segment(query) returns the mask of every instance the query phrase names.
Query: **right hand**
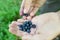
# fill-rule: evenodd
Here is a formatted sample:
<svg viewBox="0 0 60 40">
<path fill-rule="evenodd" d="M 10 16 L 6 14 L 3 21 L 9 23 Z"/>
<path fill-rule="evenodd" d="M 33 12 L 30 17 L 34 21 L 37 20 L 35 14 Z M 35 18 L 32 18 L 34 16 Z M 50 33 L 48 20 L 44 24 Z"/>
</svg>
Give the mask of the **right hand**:
<svg viewBox="0 0 60 40">
<path fill-rule="evenodd" d="M 60 12 L 59 14 L 56 12 L 50 12 L 52 13 L 47 13 L 37 16 L 32 19 L 32 23 L 36 24 L 37 28 L 36 34 L 40 35 L 35 38 L 37 39 L 38 38 L 40 40 L 53 40 L 55 38 L 57 37 L 58 39 L 60 38 L 56 36 L 59 36 L 60 34 L 60 14 L 59 16 Z M 34 38 L 33 38 L 34 40 L 36 39 Z"/>
<path fill-rule="evenodd" d="M 36 7 L 35 6 L 35 2 L 37 1 L 34 0 L 23 0 L 21 6 L 20 11 L 20 15 L 24 17 L 22 18 L 25 19 L 26 21 L 26 19 L 30 20 L 34 17 L 36 12 L 37 12 L 38 8 Z M 27 17 L 22 15 L 25 15 L 22 13 L 29 14 L 29 16 Z M 33 1 L 33 4 L 32 2 Z"/>
<path fill-rule="evenodd" d="M 31 20 L 35 15 L 38 10 L 46 1 L 47 0 L 23 0 L 21 6 L 20 11 L 20 15 L 23 15 L 22 10 L 25 14 L 26 13 L 30 15 L 31 16 L 25 17 L 27 16 L 23 16 L 24 19 L 28 19 Z M 23 8 L 24 6 L 24 10 Z M 28 13 L 28 12 L 29 12 L 30 13 Z"/>
</svg>

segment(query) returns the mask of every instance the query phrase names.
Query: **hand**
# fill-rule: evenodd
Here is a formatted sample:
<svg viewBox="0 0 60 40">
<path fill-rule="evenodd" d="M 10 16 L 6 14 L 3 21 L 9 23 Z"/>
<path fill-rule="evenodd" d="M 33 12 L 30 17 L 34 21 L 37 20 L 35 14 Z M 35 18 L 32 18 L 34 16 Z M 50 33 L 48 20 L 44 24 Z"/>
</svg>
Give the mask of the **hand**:
<svg viewBox="0 0 60 40">
<path fill-rule="evenodd" d="M 24 13 L 23 10 L 25 9 L 21 9 L 20 11 L 20 15 L 24 17 L 23 18 L 24 20 L 28 19 L 26 20 L 30 20 L 35 16 L 35 12 L 34 11 L 30 13 Z M 27 10 L 26 9 L 26 11 L 27 11 Z M 25 14 L 25 15 L 24 16 L 24 14 Z M 27 16 L 26 17 L 26 15 L 27 15 Z"/>
<path fill-rule="evenodd" d="M 19 29 L 18 25 L 20 25 L 24 22 L 28 20 L 18 19 L 17 21 L 13 21 L 9 26 L 9 31 L 13 34 L 17 35 L 18 36 L 22 36 L 24 40 L 25 35 L 27 38 L 28 36 L 27 35 L 31 36 L 35 34 L 36 29 L 35 28 L 33 29 L 32 27 L 30 34 L 26 32 L 24 32 L 20 30 Z M 26 39 L 26 38 L 25 37 L 25 39 Z"/>
<path fill-rule="evenodd" d="M 21 6 L 20 10 L 22 10 L 23 9 L 23 12 L 31 15 L 27 17 L 25 16 L 23 16 L 23 19 L 26 19 L 31 20 L 35 15 L 39 8 L 43 6 L 42 5 L 47 1 L 45 0 L 23 0 Z M 20 15 L 23 15 L 22 11 L 20 11 Z M 22 8 L 24 7 L 24 9 Z"/>
<path fill-rule="evenodd" d="M 39 16 L 37 16 L 32 19 L 32 23 L 37 25 L 36 26 L 37 28 L 36 29 L 38 30 L 32 29 L 31 28 L 31 33 L 30 34 L 23 32 L 18 29 L 17 25 L 23 23 L 25 21 L 21 21 L 21 18 L 19 21 L 15 22 L 14 21 L 11 25 L 10 23 L 9 31 L 14 34 L 18 36 L 22 36 L 22 39 L 25 40 L 51 40 L 55 38 L 56 36 L 60 34 L 60 24 L 58 15 L 56 13 L 52 12 L 53 13 L 49 13 L 43 14 Z M 34 30 L 35 30 L 35 31 L 34 32 Z"/>
<path fill-rule="evenodd" d="M 23 19 L 27 19 L 30 20 L 34 17 L 40 6 L 39 3 L 40 5 L 40 1 L 38 0 L 37 1 L 33 0 L 23 0 L 21 6 L 20 11 L 20 15 L 24 17 L 23 18 Z M 28 14 L 30 15 L 28 17 L 24 16 L 23 15 L 23 14 L 24 13 Z M 23 12 L 22 13 L 22 10 Z"/>
<path fill-rule="evenodd" d="M 34 16 L 35 14 L 34 13 L 30 13 L 28 16 L 24 16 L 24 14 L 23 9 L 24 11 L 23 7 L 21 10 L 20 8 L 20 15 L 24 17 L 23 18 L 24 20 L 28 19 L 26 20 L 31 20 Z"/>
</svg>

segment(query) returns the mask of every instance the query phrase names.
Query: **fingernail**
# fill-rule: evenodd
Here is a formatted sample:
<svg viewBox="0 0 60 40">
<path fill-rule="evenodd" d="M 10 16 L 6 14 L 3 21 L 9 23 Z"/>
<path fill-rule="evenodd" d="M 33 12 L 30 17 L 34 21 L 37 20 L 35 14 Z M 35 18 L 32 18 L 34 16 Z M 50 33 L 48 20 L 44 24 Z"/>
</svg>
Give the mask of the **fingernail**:
<svg viewBox="0 0 60 40">
<path fill-rule="evenodd" d="M 36 14 L 31 13 L 30 16 L 32 17 Z"/>
<path fill-rule="evenodd" d="M 28 13 L 29 12 L 25 9 L 24 8 L 24 13 Z"/>
<path fill-rule="evenodd" d="M 28 15 L 27 19 L 30 20 L 33 18 L 29 16 Z"/>
</svg>

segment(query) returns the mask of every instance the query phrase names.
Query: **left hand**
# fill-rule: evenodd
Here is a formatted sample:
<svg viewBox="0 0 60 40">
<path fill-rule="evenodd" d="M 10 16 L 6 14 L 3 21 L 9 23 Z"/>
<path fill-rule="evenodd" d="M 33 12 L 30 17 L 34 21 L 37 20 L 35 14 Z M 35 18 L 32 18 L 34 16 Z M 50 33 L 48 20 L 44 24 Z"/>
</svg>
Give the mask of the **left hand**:
<svg viewBox="0 0 60 40">
<path fill-rule="evenodd" d="M 32 39 L 30 37 L 34 35 L 35 35 L 35 31 L 37 30 L 32 28 L 30 33 L 24 32 L 20 30 L 19 31 L 19 26 L 17 25 L 20 25 L 24 22 L 28 20 L 20 19 L 16 20 L 18 21 L 14 21 L 10 24 L 9 25 L 9 32 L 10 32 L 15 35 L 17 36 L 21 36 L 23 38 L 21 39 L 25 39 L 24 40 L 28 38 L 28 39 Z"/>
</svg>

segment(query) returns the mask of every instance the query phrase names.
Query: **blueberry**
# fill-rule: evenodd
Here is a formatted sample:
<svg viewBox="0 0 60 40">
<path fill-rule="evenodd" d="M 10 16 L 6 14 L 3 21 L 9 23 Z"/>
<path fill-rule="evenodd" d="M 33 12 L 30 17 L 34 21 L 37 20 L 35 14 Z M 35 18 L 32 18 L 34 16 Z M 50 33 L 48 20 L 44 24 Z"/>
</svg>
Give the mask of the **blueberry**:
<svg viewBox="0 0 60 40">
<path fill-rule="evenodd" d="M 17 25 L 19 26 L 19 30 L 24 31 L 24 26 L 22 25 Z"/>
<path fill-rule="evenodd" d="M 30 26 L 33 28 L 36 28 L 36 25 L 34 24 Z"/>
<path fill-rule="evenodd" d="M 27 29 L 31 29 L 30 25 L 28 28 L 27 26 Z"/>
<path fill-rule="evenodd" d="M 23 29 L 24 28 L 27 26 L 23 25 Z"/>
<path fill-rule="evenodd" d="M 28 30 L 26 31 L 29 33 L 32 31 Z"/>
<path fill-rule="evenodd" d="M 19 30 L 24 31 L 24 29 L 23 28 L 19 28 Z"/>
<path fill-rule="evenodd" d="M 24 26 L 26 26 L 26 23 L 23 23 Z"/>
<path fill-rule="evenodd" d="M 24 16 L 28 17 L 30 15 L 26 13 L 23 13 L 23 17 Z"/>
<path fill-rule="evenodd" d="M 23 29 L 24 32 L 27 32 L 25 31 L 27 30 Z"/>
<path fill-rule="evenodd" d="M 23 25 L 18 25 L 20 29 L 21 27 L 22 29 Z"/>
<path fill-rule="evenodd" d="M 30 33 L 30 29 L 33 28 L 37 27 L 34 25 L 33 26 L 31 21 L 26 21 L 21 25 L 19 25 L 20 30 L 21 30 L 25 32 Z"/>
<path fill-rule="evenodd" d="M 29 27 L 26 26 L 23 28 L 27 29 Z"/>
<path fill-rule="evenodd" d="M 27 29 L 25 29 L 25 32 L 27 32 Z"/>
<path fill-rule="evenodd" d="M 32 22 L 30 21 L 27 22 L 29 23 L 27 24 L 32 25 Z"/>
<path fill-rule="evenodd" d="M 22 24 L 26 26 L 27 23 L 28 25 L 28 21 L 26 21 Z"/>
<path fill-rule="evenodd" d="M 31 26 L 28 24 L 26 24 L 26 26 Z"/>
<path fill-rule="evenodd" d="M 23 25 L 19 25 L 19 30 L 23 31 Z"/>
</svg>

